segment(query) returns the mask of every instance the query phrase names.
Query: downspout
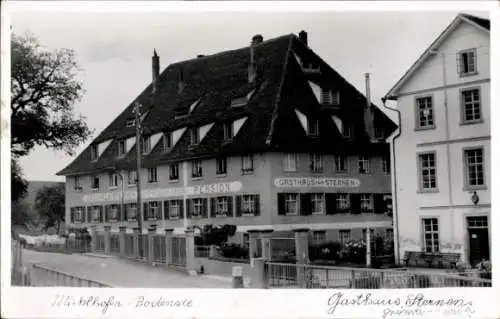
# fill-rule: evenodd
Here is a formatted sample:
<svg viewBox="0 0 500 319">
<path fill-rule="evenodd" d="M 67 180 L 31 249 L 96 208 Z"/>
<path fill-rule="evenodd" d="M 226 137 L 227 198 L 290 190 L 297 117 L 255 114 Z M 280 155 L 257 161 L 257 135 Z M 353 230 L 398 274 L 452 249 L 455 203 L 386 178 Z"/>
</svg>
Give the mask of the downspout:
<svg viewBox="0 0 500 319">
<path fill-rule="evenodd" d="M 393 197 L 392 201 L 393 211 L 394 234 L 393 238 L 394 242 L 394 257 L 396 263 L 399 264 L 400 262 L 400 254 L 399 223 L 398 216 L 397 193 L 396 164 L 395 145 L 395 141 L 401 134 L 400 124 L 401 122 L 401 115 L 399 110 L 391 108 L 386 105 L 386 98 L 382 98 L 383 107 L 389 110 L 397 113 L 398 117 L 398 126 L 396 132 L 396 134 L 392 133 L 392 137 L 393 138 L 389 137 L 390 141 L 392 157 L 391 162 L 391 167 L 392 193 Z"/>
</svg>

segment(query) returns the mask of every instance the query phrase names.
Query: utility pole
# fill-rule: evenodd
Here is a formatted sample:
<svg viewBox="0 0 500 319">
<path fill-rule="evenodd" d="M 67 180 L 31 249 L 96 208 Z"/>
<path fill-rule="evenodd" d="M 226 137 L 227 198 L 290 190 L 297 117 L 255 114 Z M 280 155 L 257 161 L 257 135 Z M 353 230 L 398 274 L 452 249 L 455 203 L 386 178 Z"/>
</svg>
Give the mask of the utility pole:
<svg viewBox="0 0 500 319">
<path fill-rule="evenodd" d="M 142 211 L 141 188 L 141 176 L 140 172 L 141 168 L 141 158 L 142 154 L 141 149 L 141 126 L 140 117 L 141 119 L 140 108 L 141 106 L 139 102 L 135 102 L 135 114 L 136 136 L 136 145 L 137 169 L 136 173 L 137 201 L 137 205 L 136 209 L 138 225 L 139 229 L 139 250 L 141 259 L 144 256 L 143 251 L 142 235 L 143 231 L 142 221 Z"/>
</svg>

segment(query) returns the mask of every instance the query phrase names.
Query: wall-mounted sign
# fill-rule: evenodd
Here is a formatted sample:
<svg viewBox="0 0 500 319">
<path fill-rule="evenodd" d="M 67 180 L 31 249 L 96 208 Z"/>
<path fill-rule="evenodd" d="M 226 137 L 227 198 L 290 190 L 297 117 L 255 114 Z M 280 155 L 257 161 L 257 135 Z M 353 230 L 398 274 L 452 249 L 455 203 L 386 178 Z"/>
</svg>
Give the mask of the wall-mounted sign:
<svg viewBox="0 0 500 319">
<path fill-rule="evenodd" d="M 311 177 L 300 177 L 294 178 L 282 177 L 274 179 L 274 185 L 279 188 L 294 187 L 315 187 L 338 188 L 354 188 L 359 187 L 361 183 L 360 180 L 351 178 L 333 178 Z"/>
<path fill-rule="evenodd" d="M 218 183 L 184 187 L 151 189 L 146 189 L 141 191 L 142 197 L 143 200 L 183 196 L 189 196 L 209 194 L 228 193 L 237 192 L 241 190 L 242 186 L 241 182 L 231 182 L 227 183 Z M 116 202 L 121 200 L 122 192 L 120 191 L 116 191 L 114 192 L 87 194 L 83 196 L 82 201 L 86 203 L 109 202 Z M 136 200 L 137 196 L 137 191 L 123 191 L 124 201 Z"/>
</svg>

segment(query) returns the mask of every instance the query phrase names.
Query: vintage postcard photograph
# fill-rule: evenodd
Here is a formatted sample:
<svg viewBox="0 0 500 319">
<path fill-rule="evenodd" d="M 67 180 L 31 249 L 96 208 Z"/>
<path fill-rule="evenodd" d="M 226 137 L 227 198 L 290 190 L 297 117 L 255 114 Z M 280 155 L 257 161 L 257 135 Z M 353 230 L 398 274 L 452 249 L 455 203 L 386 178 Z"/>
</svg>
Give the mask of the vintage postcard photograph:
<svg viewBox="0 0 500 319">
<path fill-rule="evenodd" d="M 492 139 L 496 79 L 493 72 L 499 68 L 499 9 L 494 2 L 271 2 L 48 2 L 8 1 L 2 3 L 2 105 L 1 186 L 2 318 L 130 317 L 175 318 L 499 318 L 498 282 L 494 283 L 493 266 L 499 250 L 494 229 L 499 220 L 492 208 L 495 157 Z"/>
</svg>

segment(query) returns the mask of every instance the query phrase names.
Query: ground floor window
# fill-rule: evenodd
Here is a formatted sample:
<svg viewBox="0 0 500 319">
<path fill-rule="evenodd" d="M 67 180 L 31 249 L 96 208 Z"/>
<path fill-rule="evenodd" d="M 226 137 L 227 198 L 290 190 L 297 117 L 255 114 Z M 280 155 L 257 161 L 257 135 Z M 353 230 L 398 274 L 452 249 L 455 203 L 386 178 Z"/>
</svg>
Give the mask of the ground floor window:
<svg viewBox="0 0 500 319">
<path fill-rule="evenodd" d="M 246 195 L 237 196 L 236 198 L 237 204 L 237 214 L 240 216 L 255 216 L 259 214 L 259 210 L 260 206 L 259 201 L 259 195 L 250 195 L 246 194 Z"/>
<path fill-rule="evenodd" d="M 360 206 L 361 212 L 373 212 L 374 208 L 373 194 L 360 194 Z"/>
<path fill-rule="evenodd" d="M 425 252 L 431 253 L 435 253 L 439 252 L 439 239 L 438 218 L 422 218 L 423 228 L 423 234 L 424 246 L 423 248 Z"/>
<path fill-rule="evenodd" d="M 289 193 L 290 194 L 285 194 L 285 214 L 288 215 L 297 215 L 298 213 L 298 196 L 297 194 Z"/>
<path fill-rule="evenodd" d="M 326 240 L 326 232 L 324 231 L 314 231 L 312 237 L 313 245 L 319 245 L 325 242 Z"/>
<path fill-rule="evenodd" d="M 311 210 L 312 214 L 324 214 L 325 212 L 325 195 L 323 194 L 311 194 Z"/>
<path fill-rule="evenodd" d="M 157 219 L 159 214 L 159 209 L 158 202 L 156 201 L 150 201 L 152 202 L 148 202 L 145 206 L 146 210 L 145 208 L 146 219 L 151 220 Z"/>
<path fill-rule="evenodd" d="M 102 206 L 93 206 L 89 209 L 91 209 L 91 221 L 95 223 L 102 222 Z"/>
<path fill-rule="evenodd" d="M 339 230 L 339 240 L 341 245 L 344 245 L 351 240 L 351 230 Z"/>
<path fill-rule="evenodd" d="M 191 217 L 194 218 L 199 218 L 206 217 L 206 198 L 193 198 L 195 199 L 191 199 L 190 207 Z"/>
<path fill-rule="evenodd" d="M 338 193 L 336 199 L 336 210 L 341 212 L 350 210 L 350 205 L 349 194 L 343 193 Z"/>
<path fill-rule="evenodd" d="M 109 214 L 109 218 L 111 221 L 115 221 L 118 220 L 118 216 L 119 206 L 117 205 L 111 205 L 110 207 Z"/>
<path fill-rule="evenodd" d="M 137 204 L 135 203 L 131 203 L 126 205 L 126 210 L 127 220 L 132 221 L 132 220 L 136 220 L 137 208 Z"/>
<path fill-rule="evenodd" d="M 221 197 L 212 198 L 212 207 L 213 213 L 211 213 L 217 217 L 221 217 L 232 216 L 232 197 L 228 197 L 225 196 Z"/>
<path fill-rule="evenodd" d="M 182 213 L 181 211 L 182 209 L 182 201 L 180 200 L 171 200 L 169 201 L 165 201 L 165 208 L 166 218 L 171 219 L 179 219 Z"/>
</svg>

